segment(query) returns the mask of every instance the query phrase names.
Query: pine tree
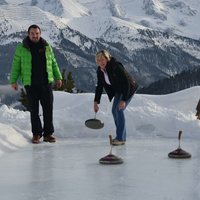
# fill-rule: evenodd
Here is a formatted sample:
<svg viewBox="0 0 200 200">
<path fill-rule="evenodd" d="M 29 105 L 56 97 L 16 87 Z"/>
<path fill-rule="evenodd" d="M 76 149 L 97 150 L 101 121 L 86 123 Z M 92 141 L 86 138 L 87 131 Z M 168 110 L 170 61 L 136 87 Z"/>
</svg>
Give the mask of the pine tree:
<svg viewBox="0 0 200 200">
<path fill-rule="evenodd" d="M 28 102 L 27 95 L 25 93 L 23 88 L 21 88 L 21 92 L 20 96 L 21 98 L 17 101 L 21 102 L 21 103 L 24 107 L 25 109 L 22 110 L 26 111 L 30 111 L 30 108 Z"/>
<path fill-rule="evenodd" d="M 59 88 L 57 88 L 56 81 L 52 88 L 53 90 L 58 91 L 63 91 L 71 93 L 73 93 L 73 89 L 75 88 L 75 82 L 72 76 L 72 72 L 70 71 L 67 76 L 67 80 L 65 79 L 65 75 L 66 69 L 63 69 L 62 76 L 62 86 Z"/>
<path fill-rule="evenodd" d="M 77 92 L 78 93 L 88 93 L 86 91 L 82 90 L 81 91 L 78 87 Z"/>
<path fill-rule="evenodd" d="M 56 81 L 52 88 L 54 91 L 65 91 L 67 87 L 67 85 L 65 75 L 66 69 L 63 69 L 62 76 L 62 85 L 59 89 L 57 86 Z"/>
<path fill-rule="evenodd" d="M 74 86 L 75 82 L 72 76 L 72 72 L 70 71 L 67 76 L 67 80 L 66 87 L 65 91 L 71 93 L 73 93 L 73 89 L 75 88 L 75 84 Z"/>
</svg>

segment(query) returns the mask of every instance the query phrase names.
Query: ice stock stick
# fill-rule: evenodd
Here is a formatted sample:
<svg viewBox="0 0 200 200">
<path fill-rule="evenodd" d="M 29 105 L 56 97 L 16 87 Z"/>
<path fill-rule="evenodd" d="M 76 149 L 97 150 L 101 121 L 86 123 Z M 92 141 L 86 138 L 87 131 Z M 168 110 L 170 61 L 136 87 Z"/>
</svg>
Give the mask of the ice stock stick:
<svg viewBox="0 0 200 200">
<path fill-rule="evenodd" d="M 112 139 L 112 135 L 109 135 L 110 140 L 110 144 L 111 148 L 110 154 L 114 154 L 112 152 L 112 141 L 113 143 Z"/>
<path fill-rule="evenodd" d="M 178 140 L 179 140 L 179 144 L 178 149 L 181 149 L 180 142 L 182 131 L 179 131 Z"/>
</svg>

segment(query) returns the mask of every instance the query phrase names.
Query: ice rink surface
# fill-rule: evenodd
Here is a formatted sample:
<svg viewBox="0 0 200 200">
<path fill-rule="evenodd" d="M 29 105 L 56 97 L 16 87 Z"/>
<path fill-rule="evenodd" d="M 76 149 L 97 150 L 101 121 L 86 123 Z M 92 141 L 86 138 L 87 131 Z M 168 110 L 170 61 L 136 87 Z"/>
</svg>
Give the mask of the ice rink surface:
<svg viewBox="0 0 200 200">
<path fill-rule="evenodd" d="M 186 139 L 181 142 L 181 148 L 191 153 L 192 157 L 188 159 L 174 159 L 168 158 L 168 153 L 174 150 L 178 147 L 178 139 L 157 137 L 157 138 L 137 138 L 129 137 L 126 145 L 120 146 L 113 146 L 112 150 L 113 154 L 123 158 L 124 162 L 123 164 L 108 165 L 99 163 L 99 159 L 109 154 L 111 149 L 109 141 L 101 138 L 64 139 L 58 138 L 57 142 L 53 144 L 41 142 L 40 144 L 32 144 L 15 152 L 3 155 L 0 159 L 0 183 L 1 199 L 12 200 L 65 200 L 63 199 L 72 200 L 103 200 L 108 200 L 113 199 L 118 200 L 122 199 L 127 200 L 146 200 L 186 200 L 190 199 L 195 200 L 199 199 L 199 147 L 199 142 L 191 139 Z"/>
</svg>

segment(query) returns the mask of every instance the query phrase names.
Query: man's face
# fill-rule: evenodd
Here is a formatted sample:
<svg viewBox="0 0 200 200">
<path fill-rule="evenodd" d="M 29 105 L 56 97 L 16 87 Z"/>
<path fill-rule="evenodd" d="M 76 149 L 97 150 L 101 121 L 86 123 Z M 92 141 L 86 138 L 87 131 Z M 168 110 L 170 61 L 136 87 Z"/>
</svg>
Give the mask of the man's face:
<svg viewBox="0 0 200 200">
<path fill-rule="evenodd" d="M 41 33 L 39 29 L 38 28 L 34 29 L 36 28 L 31 28 L 28 33 L 28 35 L 31 41 L 35 43 L 38 43 L 40 39 L 41 35 Z"/>
</svg>

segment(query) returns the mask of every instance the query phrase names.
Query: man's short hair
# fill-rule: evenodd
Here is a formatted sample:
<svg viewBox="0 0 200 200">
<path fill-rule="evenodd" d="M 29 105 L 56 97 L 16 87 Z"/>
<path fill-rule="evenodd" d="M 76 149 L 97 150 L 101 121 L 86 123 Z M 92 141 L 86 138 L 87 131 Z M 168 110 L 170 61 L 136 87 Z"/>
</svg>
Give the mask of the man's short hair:
<svg viewBox="0 0 200 200">
<path fill-rule="evenodd" d="M 31 25 L 28 29 L 28 33 L 29 33 L 31 28 L 38 29 L 39 29 L 41 33 L 41 30 L 39 26 L 34 24 L 35 25 Z"/>
</svg>

